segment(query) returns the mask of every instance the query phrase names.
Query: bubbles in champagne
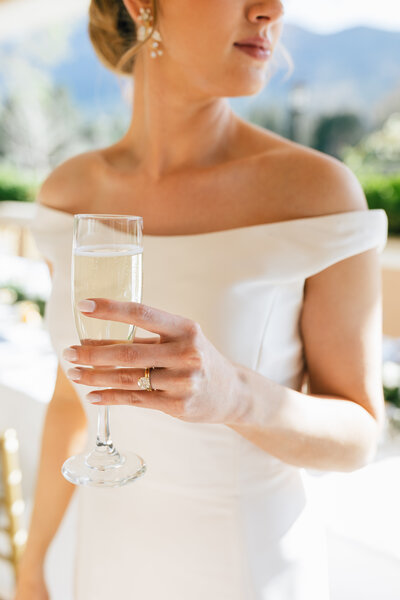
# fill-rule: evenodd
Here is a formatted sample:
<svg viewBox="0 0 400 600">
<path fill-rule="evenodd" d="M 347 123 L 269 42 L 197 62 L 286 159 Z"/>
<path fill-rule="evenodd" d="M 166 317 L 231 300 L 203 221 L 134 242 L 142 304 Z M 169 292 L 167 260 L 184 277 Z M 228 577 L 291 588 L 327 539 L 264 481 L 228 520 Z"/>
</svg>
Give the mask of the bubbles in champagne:
<svg viewBox="0 0 400 600">
<path fill-rule="evenodd" d="M 73 257 L 72 279 L 73 293 L 73 307 L 76 326 L 81 341 L 89 339 L 115 339 L 126 341 L 133 338 L 134 332 L 134 325 L 104 320 L 85 316 L 76 308 L 76 304 L 83 299 L 96 297 L 128 302 L 128 301 L 141 302 L 142 296 L 142 264 L 143 248 L 137 245 L 115 244 L 82 246 L 74 250 Z"/>
</svg>

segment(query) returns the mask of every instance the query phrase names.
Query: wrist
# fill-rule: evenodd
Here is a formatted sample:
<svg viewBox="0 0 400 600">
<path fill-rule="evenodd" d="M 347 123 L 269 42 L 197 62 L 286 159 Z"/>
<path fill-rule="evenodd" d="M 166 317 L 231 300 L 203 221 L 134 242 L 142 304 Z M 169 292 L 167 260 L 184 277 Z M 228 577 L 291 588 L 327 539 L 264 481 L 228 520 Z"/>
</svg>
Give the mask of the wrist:
<svg viewBox="0 0 400 600">
<path fill-rule="evenodd" d="M 22 555 L 19 562 L 19 570 L 21 573 L 34 575 L 42 571 L 44 567 L 45 555 L 44 553 L 38 551 L 34 551 L 30 549 L 26 549 Z"/>
<path fill-rule="evenodd" d="M 252 419 L 251 415 L 254 411 L 253 406 L 254 400 L 252 396 L 250 382 L 246 368 L 239 364 L 233 363 L 234 375 L 232 378 L 232 385 L 231 392 L 233 399 L 233 405 L 235 409 L 227 425 L 243 425 L 248 424 Z"/>
<path fill-rule="evenodd" d="M 246 426 L 263 430 L 274 429 L 278 420 L 279 422 L 283 399 L 281 386 L 272 380 L 240 364 L 233 363 L 235 370 L 235 404 L 238 408 L 233 420 L 229 424 L 240 426 Z"/>
</svg>

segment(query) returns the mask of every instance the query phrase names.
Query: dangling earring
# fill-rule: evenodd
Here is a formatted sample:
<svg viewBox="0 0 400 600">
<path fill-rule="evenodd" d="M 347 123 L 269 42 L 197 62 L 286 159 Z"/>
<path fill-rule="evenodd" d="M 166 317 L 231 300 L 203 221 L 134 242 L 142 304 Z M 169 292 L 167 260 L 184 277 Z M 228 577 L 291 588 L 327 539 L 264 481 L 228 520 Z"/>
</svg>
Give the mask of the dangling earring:
<svg viewBox="0 0 400 600">
<path fill-rule="evenodd" d="M 153 18 L 150 8 L 145 8 L 141 7 L 139 11 L 141 15 L 141 19 L 144 23 L 144 25 L 141 25 L 138 29 L 137 37 L 139 41 L 143 41 L 147 37 L 148 31 L 152 26 Z M 162 41 L 160 33 L 155 29 L 150 37 L 153 39 L 152 43 L 152 47 L 155 49 L 150 52 L 150 56 L 153 58 L 157 58 L 157 55 L 161 56 L 163 52 L 161 48 L 159 48 L 159 43 Z"/>
</svg>

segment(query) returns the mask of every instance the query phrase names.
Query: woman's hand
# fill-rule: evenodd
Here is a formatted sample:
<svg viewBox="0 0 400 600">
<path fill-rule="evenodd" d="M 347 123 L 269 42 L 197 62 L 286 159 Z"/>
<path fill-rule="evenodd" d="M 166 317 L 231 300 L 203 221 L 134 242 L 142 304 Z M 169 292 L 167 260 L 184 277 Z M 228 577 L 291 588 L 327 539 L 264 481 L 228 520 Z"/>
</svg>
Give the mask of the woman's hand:
<svg viewBox="0 0 400 600">
<path fill-rule="evenodd" d="M 133 342 L 120 342 L 112 340 L 97 342 L 91 339 L 83 345 L 72 346 L 64 351 L 64 358 L 70 362 L 94 368 L 81 367 L 68 370 L 67 376 L 75 382 L 89 386 L 110 388 L 88 393 L 87 398 L 98 405 L 134 405 L 159 410 L 185 421 L 209 423 L 235 423 L 247 407 L 240 405 L 238 390 L 238 373 L 234 364 L 219 353 L 213 345 L 204 335 L 198 323 L 186 318 L 157 309 L 141 303 L 113 301 L 101 298 L 82 301 L 78 307 L 86 316 L 132 324 L 159 335 L 152 338 L 135 338 Z M 138 378 L 144 376 L 144 367 L 155 367 L 150 374 L 153 391 L 141 390 L 137 384 Z"/>
</svg>

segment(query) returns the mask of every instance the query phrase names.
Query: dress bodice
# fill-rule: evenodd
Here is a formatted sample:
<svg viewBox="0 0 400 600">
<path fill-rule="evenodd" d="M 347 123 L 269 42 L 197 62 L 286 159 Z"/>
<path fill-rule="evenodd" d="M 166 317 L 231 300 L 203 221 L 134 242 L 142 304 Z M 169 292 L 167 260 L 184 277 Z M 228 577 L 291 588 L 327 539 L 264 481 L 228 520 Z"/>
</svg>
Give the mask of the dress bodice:
<svg viewBox="0 0 400 600">
<path fill-rule="evenodd" d="M 197 321 L 208 338 L 222 354 L 234 362 L 246 366 L 283 385 L 299 390 L 304 376 L 305 363 L 299 324 L 305 279 L 341 260 L 374 247 L 382 252 L 387 238 L 387 214 L 381 209 L 347 212 L 244 227 L 207 233 L 169 236 L 149 235 L 143 234 L 143 303 Z M 73 215 L 38 204 L 32 230 L 40 251 L 54 266 L 52 293 L 46 307 L 46 324 L 61 365 L 65 371 L 72 366 L 62 358 L 62 350 L 70 344 L 79 344 L 74 322 L 71 301 L 71 259 Z M 176 444 L 181 434 L 183 446 L 186 435 L 190 435 L 191 445 L 197 439 L 200 445 L 208 434 L 220 442 L 240 442 L 264 464 L 268 457 L 271 464 L 277 461 L 225 425 L 188 423 L 158 411 L 137 407 L 113 407 L 112 426 L 116 439 L 133 437 L 142 439 L 151 432 L 159 436 L 161 429 Z M 95 435 L 95 408 L 84 399 L 84 395 L 93 388 L 73 383 L 82 400 Z M 137 327 L 137 336 L 154 335 Z M 154 470 L 158 460 L 153 459 Z M 175 452 L 180 452 L 179 443 Z M 151 455 L 154 449 L 147 448 Z"/>
</svg>

